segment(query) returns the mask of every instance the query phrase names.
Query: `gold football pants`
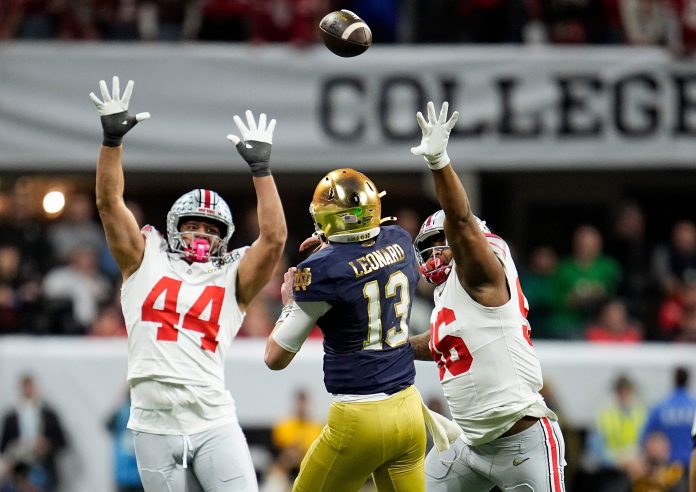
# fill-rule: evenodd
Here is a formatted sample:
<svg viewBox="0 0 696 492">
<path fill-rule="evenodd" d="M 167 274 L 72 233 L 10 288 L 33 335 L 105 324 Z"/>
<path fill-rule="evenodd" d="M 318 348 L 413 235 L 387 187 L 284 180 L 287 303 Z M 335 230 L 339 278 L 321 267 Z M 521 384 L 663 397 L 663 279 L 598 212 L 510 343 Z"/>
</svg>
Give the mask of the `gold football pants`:
<svg viewBox="0 0 696 492">
<path fill-rule="evenodd" d="M 303 460 L 293 490 L 299 492 L 354 492 L 359 490 L 372 474 L 379 492 L 424 492 L 424 456 L 426 444 L 426 433 L 420 395 L 412 386 L 382 401 L 351 403 L 332 403 L 329 410 L 327 422 L 320 435 L 313 443 Z"/>
</svg>

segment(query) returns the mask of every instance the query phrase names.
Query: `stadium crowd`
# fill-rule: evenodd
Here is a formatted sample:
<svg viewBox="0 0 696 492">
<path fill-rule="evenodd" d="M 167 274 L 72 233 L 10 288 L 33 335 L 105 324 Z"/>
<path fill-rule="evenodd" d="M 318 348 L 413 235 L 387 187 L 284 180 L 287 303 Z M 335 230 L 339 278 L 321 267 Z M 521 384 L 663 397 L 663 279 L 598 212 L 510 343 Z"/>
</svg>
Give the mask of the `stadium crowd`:
<svg viewBox="0 0 696 492">
<path fill-rule="evenodd" d="M 572 251 L 566 255 L 549 246 L 537 246 L 521 258 L 523 287 L 532 307 L 530 315 L 534 338 L 576 338 L 599 342 L 636 343 L 643 339 L 694 341 L 694 315 L 696 307 L 696 227 L 689 221 L 674 222 L 671 238 L 648 239 L 644 214 L 639 206 L 631 202 L 618 209 L 612 228 L 601 233 L 595 226 L 578 224 L 571 239 Z M 1 203 L 0 226 L 4 232 L 0 245 L 0 323 L 3 333 L 62 334 L 101 336 L 126 336 L 118 299 L 118 275 L 104 245 L 103 232 L 94 215 L 93 198 L 87 194 L 69 194 L 64 214 L 51 221 L 42 220 L 29 196 L 19 186 Z M 563 428 L 568 448 L 566 478 L 569 490 L 641 491 L 646 490 L 684 491 L 690 441 L 688 432 L 696 400 L 689 392 L 688 375 L 683 369 L 675 369 L 674 391 L 651 410 L 644 402 L 635 382 L 623 375 L 615 380 L 614 392 L 596 416 L 594 427 L 586 429 Z M 298 392 L 294 417 L 276 426 L 249 441 L 255 443 L 257 472 L 266 492 L 289 490 L 301 455 L 295 443 L 304 443 L 320 424 L 306 421 L 303 410 L 307 398 Z M 52 470 L 30 457 L 18 461 L 12 450 L 33 449 L 16 446 L 33 437 L 11 437 L 12 410 L 4 417 L 1 452 L 6 465 L 4 480 L 0 478 L 0 491 L 51 490 L 46 473 Z M 267 337 L 280 309 L 279 289 L 285 265 L 250 308 L 240 336 Z M 133 466 L 125 467 L 124 461 L 133 462 L 132 448 L 120 447 L 128 401 L 109 420 L 109 431 L 114 434 L 116 478 L 119 490 L 140 490 Z M 411 328 L 423 329 L 431 309 L 427 284 L 422 284 L 414 309 Z M 235 244 L 243 244 L 256 235 L 253 209 L 240 215 Z M 410 208 L 395 212 L 403 226 L 414 236 L 421 220 L 418 213 Z M 24 375 L 18 386 L 22 394 L 39 405 L 42 401 L 30 377 Z M 50 448 L 56 455 L 70 445 L 70 435 L 55 434 L 56 444 Z M 552 385 L 544 387 L 544 399 L 563 418 L 563 408 L 557 407 Z M 296 240 L 288 243 L 286 264 L 296 264 Z M 26 411 L 27 405 L 19 405 L 17 412 Z M 135 203 L 129 207 L 141 214 Z"/>
<path fill-rule="evenodd" d="M 696 226 L 691 220 L 677 220 L 672 225 L 671 237 L 649 237 L 643 211 L 637 203 L 625 203 L 616 213 L 612 227 L 606 230 L 591 224 L 576 224 L 567 253 L 549 244 L 532 245 L 529 251 L 515 251 L 521 270 L 521 282 L 531 307 L 529 317 L 535 339 L 587 340 L 591 342 L 637 343 L 642 340 L 659 341 L 696 342 Z M 103 231 L 96 217 L 93 197 L 82 193 L 69 194 L 65 209 L 57 218 L 45 219 L 32 199 L 18 187 L 6 194 L 0 208 L 0 227 L 3 231 L 0 247 L 0 334 L 125 336 L 125 327 L 119 303 L 120 275 L 106 246 Z M 304 237 L 288 240 L 285 257 L 274 278 L 250 306 L 239 336 L 267 337 L 282 308 L 279 291 L 284 271 L 304 258 L 295 250 Z M 417 333 L 427 330 L 432 303 L 430 286 L 421 280 L 412 312 L 411 331 Z M 232 236 L 231 247 L 247 244 L 255 235 L 255 213 L 234 213 L 238 223 L 245 224 Z M 415 237 L 422 218 L 414 209 L 402 208 L 396 212 L 400 224 Z M 305 223 L 290 228 L 296 231 L 308 229 Z M 131 209 L 138 211 L 140 207 L 132 202 Z M 147 223 L 139 211 L 141 225 Z M 514 249 L 516 238 L 508 238 Z"/>
<path fill-rule="evenodd" d="M 696 398 L 690 388 L 690 374 L 684 367 L 674 367 L 672 391 L 665 387 L 663 399 L 650 406 L 643 400 L 638 383 L 625 375 L 619 375 L 594 416 L 594 425 L 586 429 L 578 429 L 568 425 L 563 427 L 567 448 L 565 475 L 567 491 L 595 490 L 599 492 L 686 492 L 689 463 L 692 446 L 690 431 L 696 404 Z M 71 447 L 71 437 L 62 424 L 62 417 L 43 396 L 40 383 L 30 374 L 22 374 L 17 382 L 18 394 L 17 403 L 0 416 L 0 492 L 53 492 L 61 490 L 61 470 L 58 464 Z M 244 429 L 252 449 L 261 492 L 290 492 L 301 461 L 313 439 L 320 433 L 323 423 L 312 418 L 309 411 L 311 401 L 305 389 L 297 388 L 287 405 L 285 415 L 266 429 Z M 112 436 L 114 489 L 119 492 L 142 492 L 131 436 L 126 427 L 130 409 L 129 393 L 125 392 L 110 415 L 104 415 L 104 429 Z M 551 385 L 546 384 L 543 390 L 544 399 L 550 407 L 563 418 L 564 409 L 559 407 Z M 437 396 L 426 401 L 428 407 L 448 416 L 446 404 Z M 363 492 L 374 492 L 368 483 Z M 434 444 L 429 440 L 428 449 Z"/>
<path fill-rule="evenodd" d="M 375 43 L 497 43 L 624 44 L 668 46 L 676 55 L 690 53 L 696 45 L 696 21 L 689 2 L 678 0 L 661 1 L 651 0 L 388 0 L 377 2 L 365 0 L 144 0 L 1 0 L 0 5 L 0 38 L 127 41 L 144 40 L 180 41 L 185 40 L 216 41 L 291 42 L 304 47 L 317 41 L 316 25 L 325 13 L 335 9 L 348 8 L 360 15 L 372 29 Z"/>
</svg>

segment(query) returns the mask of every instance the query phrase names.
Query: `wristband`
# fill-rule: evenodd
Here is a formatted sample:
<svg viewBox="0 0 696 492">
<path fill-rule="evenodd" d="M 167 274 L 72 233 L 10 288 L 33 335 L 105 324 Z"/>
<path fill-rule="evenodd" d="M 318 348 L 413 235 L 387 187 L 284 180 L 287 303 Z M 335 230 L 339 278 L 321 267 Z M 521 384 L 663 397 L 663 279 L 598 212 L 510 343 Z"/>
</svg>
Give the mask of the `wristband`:
<svg viewBox="0 0 696 492">
<path fill-rule="evenodd" d="M 249 165 L 253 176 L 257 177 L 268 176 L 271 174 L 270 167 L 270 158 L 272 146 L 270 143 L 258 141 L 251 140 L 247 141 L 239 141 L 236 146 L 240 154 Z"/>
<path fill-rule="evenodd" d="M 121 145 L 123 137 L 135 124 L 135 121 L 131 124 L 124 124 L 124 122 L 128 121 L 128 114 L 126 111 L 102 116 L 101 120 L 103 131 L 103 140 L 102 145 L 109 147 L 117 147 Z"/>
<path fill-rule="evenodd" d="M 106 147 L 117 147 L 121 145 L 123 137 L 121 136 L 116 136 L 104 134 L 103 138 L 102 145 Z"/>
<path fill-rule="evenodd" d="M 432 170 L 438 170 L 443 168 L 450 164 L 450 159 L 445 149 L 445 151 L 440 154 L 436 157 L 434 161 L 430 161 L 427 157 L 424 156 L 428 166 Z"/>
<path fill-rule="evenodd" d="M 253 176 L 258 177 L 267 176 L 271 175 L 270 166 L 269 161 L 262 161 L 264 162 L 249 163 L 250 168 Z"/>
<path fill-rule="evenodd" d="M 294 302 L 291 302 L 285 305 L 284 305 L 282 309 L 278 319 L 275 324 L 282 323 L 289 316 L 292 311 L 294 307 L 294 305 L 293 307 Z"/>
</svg>

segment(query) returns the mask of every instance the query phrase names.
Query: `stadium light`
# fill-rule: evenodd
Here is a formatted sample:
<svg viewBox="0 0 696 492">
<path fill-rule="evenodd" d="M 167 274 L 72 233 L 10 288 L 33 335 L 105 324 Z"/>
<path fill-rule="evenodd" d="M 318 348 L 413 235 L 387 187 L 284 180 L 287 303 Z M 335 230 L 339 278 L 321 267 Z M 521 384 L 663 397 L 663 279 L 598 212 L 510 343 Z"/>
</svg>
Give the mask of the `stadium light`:
<svg viewBox="0 0 696 492">
<path fill-rule="evenodd" d="M 59 191 L 50 191 L 44 196 L 43 201 L 43 208 L 46 213 L 51 215 L 56 214 L 62 211 L 65 205 L 65 197 L 63 193 Z"/>
</svg>

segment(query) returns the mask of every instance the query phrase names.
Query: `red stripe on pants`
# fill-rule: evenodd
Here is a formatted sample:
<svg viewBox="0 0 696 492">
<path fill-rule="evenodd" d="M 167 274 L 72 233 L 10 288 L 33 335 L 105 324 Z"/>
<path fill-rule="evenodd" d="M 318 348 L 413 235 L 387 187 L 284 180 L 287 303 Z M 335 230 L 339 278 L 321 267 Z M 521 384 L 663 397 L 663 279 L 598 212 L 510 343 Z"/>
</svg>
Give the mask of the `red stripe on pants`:
<svg viewBox="0 0 696 492">
<path fill-rule="evenodd" d="M 542 422 L 547 434 L 549 443 L 552 466 L 552 483 L 554 492 L 562 492 L 562 489 L 559 469 L 558 456 L 558 446 L 550 423 L 547 418 L 541 418 Z"/>
</svg>

